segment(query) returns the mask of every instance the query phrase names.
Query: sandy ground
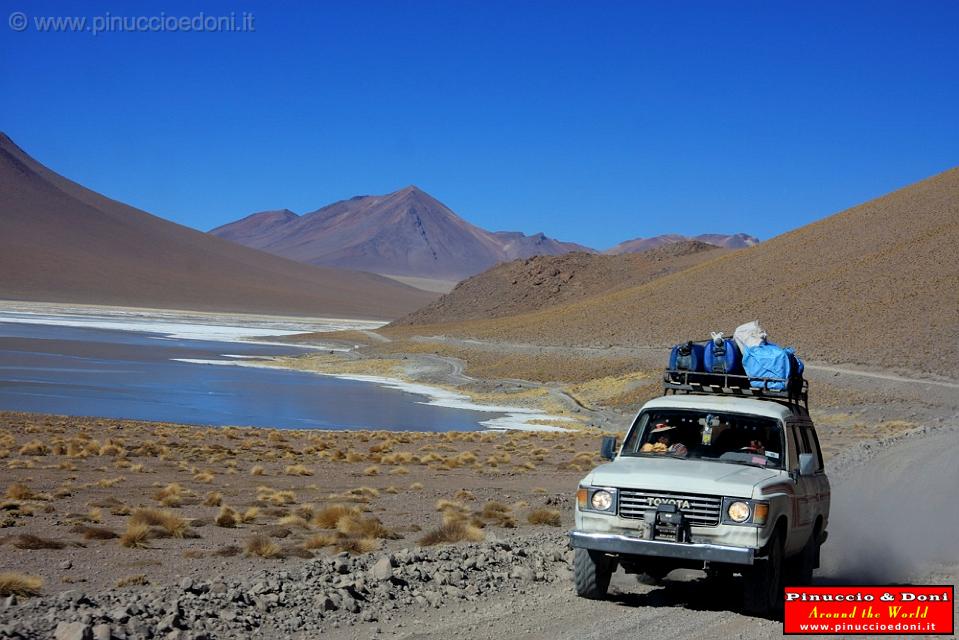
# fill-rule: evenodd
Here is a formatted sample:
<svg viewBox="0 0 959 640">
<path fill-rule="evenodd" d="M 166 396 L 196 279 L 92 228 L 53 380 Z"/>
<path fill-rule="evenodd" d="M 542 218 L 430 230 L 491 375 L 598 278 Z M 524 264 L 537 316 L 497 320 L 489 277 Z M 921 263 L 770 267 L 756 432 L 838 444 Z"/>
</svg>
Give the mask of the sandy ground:
<svg viewBox="0 0 959 640">
<path fill-rule="evenodd" d="M 5 493 L 0 514 L 0 569 L 42 577 L 44 592 L 130 592 L 177 584 L 184 578 L 256 580 L 265 572 L 295 571 L 313 560 L 344 552 L 380 554 L 421 548 L 424 537 L 452 518 L 473 524 L 484 539 L 540 545 L 571 527 L 571 498 L 577 482 L 596 462 L 600 435 L 624 429 L 643 398 L 657 394 L 656 350 L 593 352 L 427 338 L 393 341 L 365 328 L 346 333 L 290 338 L 329 349 L 281 365 L 323 372 L 371 372 L 467 393 L 472 399 L 548 409 L 575 418 L 578 430 L 567 433 L 508 432 L 476 433 L 307 432 L 200 427 L 8 413 L 0 414 L 0 489 Z M 952 490 L 959 482 L 954 461 L 959 448 L 959 400 L 954 381 L 810 363 L 813 409 L 834 488 L 833 523 L 820 580 L 829 583 L 923 581 L 956 585 L 958 572 Z M 663 637 L 766 637 L 781 633 L 781 622 L 743 616 L 735 588 L 720 594 L 696 572 L 675 572 L 660 587 L 645 586 L 622 574 L 614 577 L 611 599 L 600 603 L 575 599 L 565 578 L 482 594 L 478 599 L 393 611 L 385 620 L 324 627 L 328 637 L 613 638 L 641 629 Z M 478 370 L 531 372 L 564 365 L 565 380 L 476 375 Z M 618 360 L 632 359 L 634 367 L 591 379 L 588 362 L 619 367 Z M 271 541 L 276 557 L 259 557 L 250 542 Z M 155 521 L 139 539 L 130 533 L 137 518 Z M 352 510 L 344 521 L 329 520 L 335 504 Z"/>
<path fill-rule="evenodd" d="M 303 431 L 200 427 L 8 413 L 2 413 L 0 445 L 4 499 L 0 513 L 1 571 L 13 570 L 43 577 L 47 592 L 77 587 L 102 590 L 132 576 L 142 575 L 151 582 L 170 582 L 183 575 L 238 575 L 261 567 L 262 563 L 296 564 L 315 554 L 335 553 L 346 544 L 335 541 L 311 552 L 301 548 L 315 534 L 335 535 L 335 520 L 325 529 L 315 517 L 332 504 L 357 508 L 359 520 L 379 519 L 385 531 L 364 541 L 373 548 L 414 547 L 425 532 L 442 524 L 444 514 L 436 509 L 439 499 L 456 504 L 450 508 L 477 513 L 493 500 L 507 508 L 509 517 L 481 523 L 489 536 L 521 535 L 544 525 L 529 524 L 529 514 L 539 508 L 554 510 L 555 526 L 571 525 L 570 498 L 580 477 L 597 461 L 598 437 L 593 431 L 568 434 L 516 432 L 420 433 Z M 138 508 L 164 511 L 190 527 L 184 538 L 159 535 L 137 548 L 124 548 L 116 537 L 88 541 L 83 526 L 104 530 L 89 535 L 123 535 Z M 281 561 L 245 557 L 241 548 L 257 534 L 271 537 L 286 550 Z M 254 509 L 258 514 L 249 521 L 224 528 L 215 522 L 225 505 L 241 514 Z M 24 535 L 39 536 L 43 542 L 22 541 Z M 52 550 L 19 547 L 63 545 Z"/>
</svg>

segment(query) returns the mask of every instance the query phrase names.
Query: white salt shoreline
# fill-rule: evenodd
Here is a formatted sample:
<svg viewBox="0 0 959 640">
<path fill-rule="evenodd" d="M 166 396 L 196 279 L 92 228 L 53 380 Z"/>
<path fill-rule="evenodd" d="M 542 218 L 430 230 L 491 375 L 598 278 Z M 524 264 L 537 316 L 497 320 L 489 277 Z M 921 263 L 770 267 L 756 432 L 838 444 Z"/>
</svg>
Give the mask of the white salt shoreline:
<svg viewBox="0 0 959 640">
<path fill-rule="evenodd" d="M 506 415 L 478 422 L 491 430 L 514 430 L 529 431 L 570 432 L 570 429 L 550 425 L 530 424 L 535 421 L 573 422 L 570 418 L 548 414 L 535 409 L 503 405 L 488 405 L 475 403 L 466 395 L 433 386 L 409 382 L 390 377 L 358 374 L 342 374 L 293 369 L 263 361 L 218 360 L 196 359 L 175 359 L 176 361 L 199 364 L 253 367 L 292 371 L 297 371 L 341 379 L 372 383 L 383 387 L 423 396 L 430 400 L 417 403 L 428 405 L 487 413 L 502 413 Z"/>
</svg>

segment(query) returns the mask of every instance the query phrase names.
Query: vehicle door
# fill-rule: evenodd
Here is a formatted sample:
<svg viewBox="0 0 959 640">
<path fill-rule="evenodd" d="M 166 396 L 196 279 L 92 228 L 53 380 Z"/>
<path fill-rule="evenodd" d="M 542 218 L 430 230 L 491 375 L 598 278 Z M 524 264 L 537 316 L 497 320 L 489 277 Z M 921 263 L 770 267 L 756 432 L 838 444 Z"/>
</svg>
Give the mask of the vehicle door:
<svg viewBox="0 0 959 640">
<path fill-rule="evenodd" d="M 800 430 L 804 440 L 809 446 L 817 461 L 817 472 L 812 476 L 811 491 L 807 496 L 810 515 L 814 524 L 817 517 L 821 515 L 823 519 L 823 530 L 825 530 L 828 523 L 828 516 L 831 499 L 831 492 L 829 482 L 826 474 L 820 445 L 816 431 L 811 421 L 804 421 L 801 425 Z"/>
<path fill-rule="evenodd" d="M 798 470 L 798 458 L 801 453 L 812 453 L 808 438 L 808 434 L 804 434 L 803 422 L 799 420 L 791 420 L 787 427 L 790 448 L 796 453 L 789 456 L 790 468 L 795 482 L 792 500 L 792 511 L 789 524 L 790 529 L 786 544 L 786 555 L 792 555 L 803 548 L 812 530 L 815 516 L 814 510 L 811 505 L 818 491 L 817 482 L 814 476 L 800 476 Z"/>
</svg>

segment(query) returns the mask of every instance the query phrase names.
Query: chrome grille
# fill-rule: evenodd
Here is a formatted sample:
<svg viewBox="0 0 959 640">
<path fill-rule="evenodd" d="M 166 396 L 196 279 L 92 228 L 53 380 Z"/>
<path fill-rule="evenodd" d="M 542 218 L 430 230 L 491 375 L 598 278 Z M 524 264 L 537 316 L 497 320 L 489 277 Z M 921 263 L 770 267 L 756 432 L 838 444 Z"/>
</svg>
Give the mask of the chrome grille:
<svg viewBox="0 0 959 640">
<path fill-rule="evenodd" d="M 619 496 L 619 515 L 624 518 L 644 519 L 645 511 L 654 510 L 661 501 L 675 502 L 690 524 L 694 526 L 717 526 L 719 522 L 722 502 L 722 497 L 681 493 L 627 489 L 620 488 L 618 492 Z"/>
</svg>

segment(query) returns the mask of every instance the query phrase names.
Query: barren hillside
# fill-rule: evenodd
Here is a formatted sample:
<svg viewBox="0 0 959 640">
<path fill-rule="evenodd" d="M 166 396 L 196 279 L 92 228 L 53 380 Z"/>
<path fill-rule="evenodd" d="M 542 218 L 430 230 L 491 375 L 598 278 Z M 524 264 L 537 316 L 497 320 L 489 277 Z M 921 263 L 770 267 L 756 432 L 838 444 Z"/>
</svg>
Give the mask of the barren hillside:
<svg viewBox="0 0 959 640">
<path fill-rule="evenodd" d="M 4 135 L 0 137 L 0 298 L 27 300 L 203 310 L 389 319 L 428 303 L 436 296 L 373 274 L 310 266 L 252 250 L 162 219 L 90 191 L 42 166 Z"/>
<path fill-rule="evenodd" d="M 701 242 L 686 241 L 667 245 L 641 253 L 610 256 L 579 252 L 556 256 L 540 256 L 504 263 L 458 284 L 453 291 L 401 320 L 396 321 L 395 325 L 432 324 L 509 316 L 581 300 L 598 294 L 637 285 L 692 266 L 726 251 Z"/>
<path fill-rule="evenodd" d="M 210 231 L 212 235 L 288 258 L 313 264 L 356 269 L 391 275 L 456 281 L 489 268 L 501 262 L 537 255 L 553 255 L 576 251 L 592 251 L 580 245 L 557 241 L 540 233 L 529 236 L 516 232 L 489 232 L 466 221 L 436 199 L 414 185 L 380 196 L 358 196 L 332 204 L 301 216 L 285 210 L 256 213 Z"/>
<path fill-rule="evenodd" d="M 556 307 L 490 320 L 476 320 L 399 330 L 549 344 L 584 345 L 666 345 L 694 337 L 707 337 L 710 330 L 730 330 L 740 322 L 759 318 L 773 338 L 799 347 L 800 353 L 812 359 L 957 376 L 959 364 L 959 168 L 951 170 L 765 242 L 635 286 L 601 294 Z M 446 310 L 447 317 L 455 317 L 456 310 Z"/>
</svg>

